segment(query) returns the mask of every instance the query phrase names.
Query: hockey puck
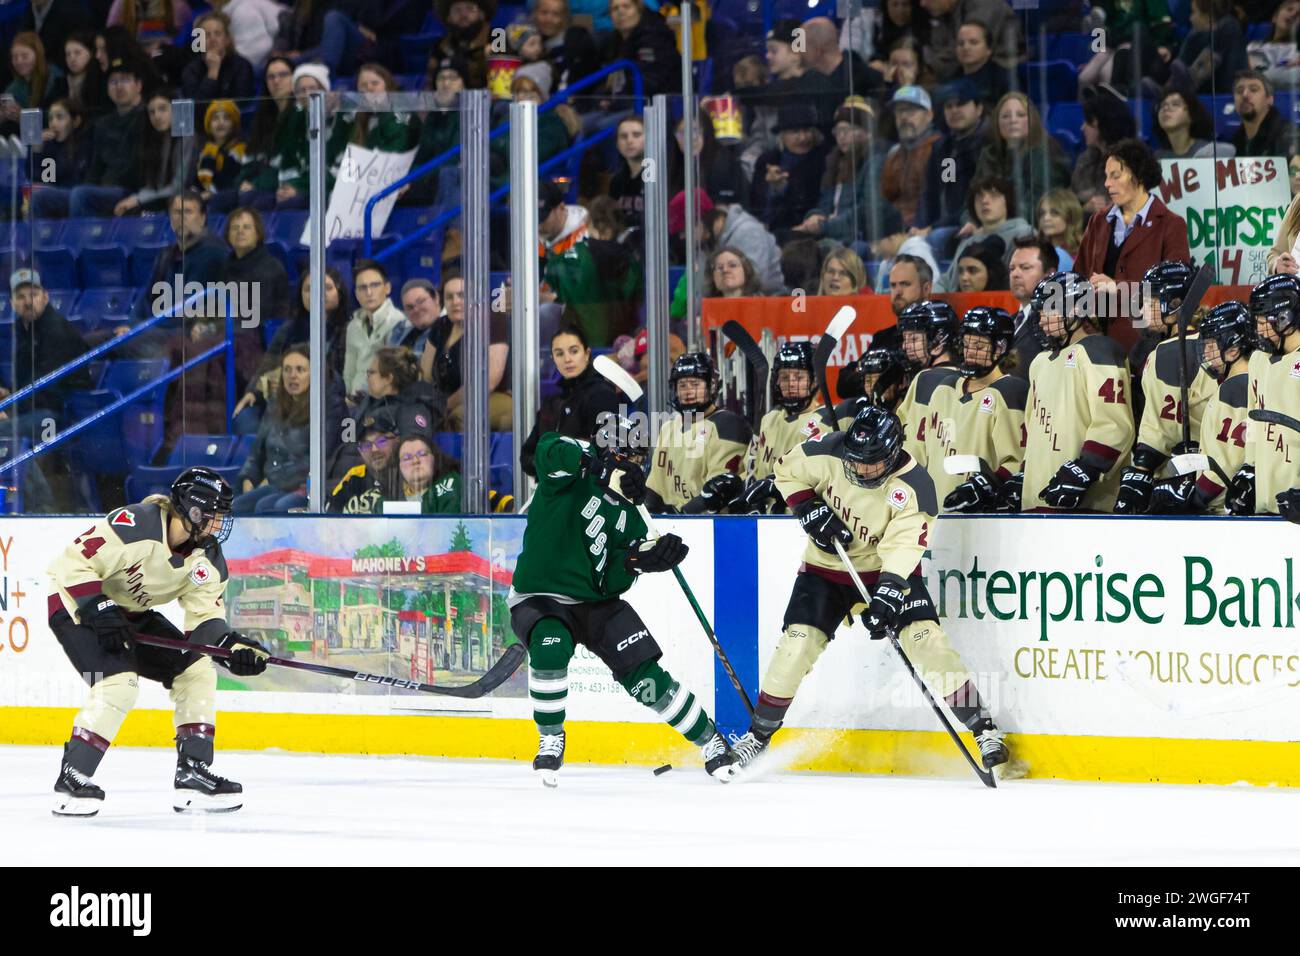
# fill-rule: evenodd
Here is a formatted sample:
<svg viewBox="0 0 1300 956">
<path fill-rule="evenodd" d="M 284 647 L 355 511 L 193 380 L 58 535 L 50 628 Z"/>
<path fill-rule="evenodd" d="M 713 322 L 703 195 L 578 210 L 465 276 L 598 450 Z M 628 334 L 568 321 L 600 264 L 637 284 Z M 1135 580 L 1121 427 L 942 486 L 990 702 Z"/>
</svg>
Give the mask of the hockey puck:
<svg viewBox="0 0 1300 956">
<path fill-rule="evenodd" d="M 654 775 L 658 776 L 663 774 L 671 770 L 672 768 L 671 764 L 666 764 L 657 768 L 653 771 Z"/>
</svg>

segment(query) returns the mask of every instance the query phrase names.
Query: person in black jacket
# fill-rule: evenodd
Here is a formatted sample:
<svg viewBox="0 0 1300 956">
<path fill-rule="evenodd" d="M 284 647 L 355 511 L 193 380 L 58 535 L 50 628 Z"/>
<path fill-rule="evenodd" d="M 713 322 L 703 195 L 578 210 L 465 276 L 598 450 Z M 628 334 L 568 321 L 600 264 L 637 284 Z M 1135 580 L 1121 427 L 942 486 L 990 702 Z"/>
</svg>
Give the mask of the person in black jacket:
<svg viewBox="0 0 1300 956">
<path fill-rule="evenodd" d="M 1290 156 L 1300 151 L 1300 128 L 1286 119 L 1274 105 L 1274 85 L 1263 73 L 1256 71 L 1242 71 L 1236 75 L 1233 91 L 1235 109 L 1243 122 L 1231 139 L 1238 157 L 1271 156 Z"/>
<path fill-rule="evenodd" d="M 235 316 L 237 386 L 242 390 L 249 387 L 263 356 L 262 331 L 264 321 L 286 317 L 289 313 L 289 287 L 287 274 L 283 265 L 270 251 L 265 243 L 265 228 L 260 214 L 255 208 L 241 208 L 234 211 L 227 220 L 224 238 L 232 250 L 222 269 L 220 280 L 238 293 L 235 300 L 242 308 Z"/>
<path fill-rule="evenodd" d="M 968 78 L 960 78 L 941 88 L 937 95 L 937 103 L 942 107 L 948 132 L 932 149 L 927 165 L 923 198 L 923 221 L 929 231 L 927 237 L 937 257 L 946 258 L 952 247 L 952 237 L 962 225 L 966 210 L 968 189 L 974 178 L 980 154 L 988 143 L 989 122 L 986 116 L 985 106 L 975 85 Z"/>
<path fill-rule="evenodd" d="M 280 378 L 268 413 L 262 420 L 252 449 L 239 474 L 237 485 L 241 493 L 233 500 L 234 513 L 281 513 L 307 505 L 306 484 L 310 469 L 310 353 L 308 343 L 296 343 L 283 354 Z"/>
<path fill-rule="evenodd" d="M 553 333 L 550 344 L 550 353 L 561 376 L 560 393 L 547 399 L 539 409 L 535 423 L 521 450 L 520 459 L 523 471 L 535 478 L 534 453 L 541 435 L 553 431 L 563 435 L 589 441 L 596 433 L 603 413 L 617 414 L 622 400 L 612 385 L 591 366 L 591 349 L 583 332 L 577 326 L 566 326 Z"/>
<path fill-rule="evenodd" d="M 611 0 L 609 8 L 614 31 L 607 36 L 601 59 L 605 64 L 624 59 L 637 63 L 642 75 L 644 96 L 649 97 L 662 93 L 668 94 L 678 92 L 681 85 L 681 63 L 675 34 L 660 14 L 645 7 L 643 0 Z M 629 97 L 633 91 L 632 78 L 621 72 L 611 75 L 607 91 L 615 97 Z"/>
<path fill-rule="evenodd" d="M 792 103 L 781 106 L 776 130 L 781 144 L 779 149 L 770 150 L 759 157 L 756 163 L 749 207 L 778 237 L 779 242 L 790 237 L 781 232 L 803 223 L 807 214 L 818 204 L 828 148 L 826 140 L 819 128 L 816 108 L 810 103 Z"/>
<path fill-rule="evenodd" d="M 17 320 L 15 324 L 15 361 L 12 386 L 16 390 L 76 359 L 89 350 L 77 329 L 53 306 L 37 272 L 25 267 L 14 272 L 10 280 L 13 307 Z M 88 371 L 84 367 L 46 386 L 17 406 L 20 421 L 29 419 L 36 442 L 45 419 L 49 419 L 61 427 L 63 404 L 71 393 L 92 387 Z M 0 387 L 1 398 L 9 393 Z M 20 426 L 19 432 L 28 431 Z"/>
<path fill-rule="evenodd" d="M 222 99 L 242 100 L 251 98 L 255 93 L 256 79 L 252 64 L 235 50 L 231 35 L 229 18 L 223 12 L 208 12 L 195 21 L 194 28 L 198 33 L 196 39 L 202 39 L 204 47 L 200 56 L 189 63 L 182 72 L 181 86 L 183 97 L 203 102 Z"/>
<path fill-rule="evenodd" d="M 76 31 L 93 29 L 94 23 L 81 0 L 31 0 L 18 30 L 35 32 L 39 35 L 47 55 L 47 62 L 66 71 L 65 52 L 65 43 L 69 36 Z"/>
</svg>

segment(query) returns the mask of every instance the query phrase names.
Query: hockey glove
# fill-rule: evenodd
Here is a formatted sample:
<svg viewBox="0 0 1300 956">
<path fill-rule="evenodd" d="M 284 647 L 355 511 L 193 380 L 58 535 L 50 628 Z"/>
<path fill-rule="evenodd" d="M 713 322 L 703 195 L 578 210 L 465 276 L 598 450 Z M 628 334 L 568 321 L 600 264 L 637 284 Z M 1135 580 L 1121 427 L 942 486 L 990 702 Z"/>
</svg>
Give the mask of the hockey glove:
<svg viewBox="0 0 1300 956">
<path fill-rule="evenodd" d="M 778 496 L 774 478 L 768 477 L 751 483 L 733 504 L 733 512 L 748 515 L 766 513 L 769 501 Z"/>
<path fill-rule="evenodd" d="M 116 655 L 125 650 L 132 635 L 128 622 L 123 611 L 114 601 L 100 593 L 90 598 L 81 608 L 80 616 L 83 624 L 93 630 L 102 649 L 108 654 Z"/>
<path fill-rule="evenodd" d="M 1122 472 L 1120 485 L 1114 510 L 1114 514 L 1124 514 L 1137 515 L 1146 513 L 1151 503 L 1154 480 L 1152 473 L 1135 467 L 1125 467 Z"/>
<path fill-rule="evenodd" d="M 1040 496 L 1046 504 L 1053 508 L 1071 511 L 1078 509 L 1087 490 L 1102 475 L 1100 470 L 1076 460 L 1064 462 L 1050 484 L 1040 492 Z"/>
<path fill-rule="evenodd" d="M 831 554 L 835 553 L 834 543 L 837 539 L 841 545 L 847 548 L 853 541 L 852 531 L 839 519 L 822 499 L 814 497 L 802 503 L 793 510 L 803 530 L 818 548 Z"/>
<path fill-rule="evenodd" d="M 1237 472 L 1227 490 L 1226 503 L 1229 512 L 1234 515 L 1250 515 L 1255 513 L 1255 470 L 1253 465 L 1245 464 Z"/>
<path fill-rule="evenodd" d="M 1196 485 L 1195 475 L 1188 474 L 1154 484 L 1147 514 L 1189 514 L 1203 512 L 1208 505 L 1204 495 Z"/>
<path fill-rule="evenodd" d="M 982 474 L 973 474 L 968 480 L 960 484 L 944 498 L 943 504 L 944 510 L 961 513 L 988 513 L 997 510 L 1001 500 L 1000 491 L 994 481 Z"/>
<path fill-rule="evenodd" d="M 997 513 L 1019 513 L 1022 508 L 1023 482 L 1024 476 L 1023 471 L 1013 475 L 1002 484 L 1000 501 L 996 509 Z"/>
<path fill-rule="evenodd" d="M 1300 524 L 1300 489 L 1290 489 L 1277 494 L 1275 499 L 1281 516 L 1290 522 Z"/>
<path fill-rule="evenodd" d="M 724 510 L 741 495 L 744 489 L 744 481 L 736 473 L 724 472 L 710 478 L 705 482 L 699 495 L 705 511 L 716 514 Z"/>
<path fill-rule="evenodd" d="M 611 478 L 609 488 L 633 505 L 639 505 L 645 502 L 647 490 L 645 473 L 639 465 L 628 459 L 621 459 L 615 477 Z"/>
<path fill-rule="evenodd" d="M 231 651 L 230 658 L 217 658 L 218 662 L 227 668 L 233 675 L 243 677 L 260 675 L 266 670 L 269 651 L 254 639 L 248 638 L 235 631 L 230 631 L 219 641 L 218 646 Z"/>
<path fill-rule="evenodd" d="M 589 477 L 599 486 L 606 489 L 610 489 L 610 483 L 616 471 L 620 469 L 621 463 L 618 457 L 611 453 L 591 449 L 584 453 L 582 460 L 580 474 L 584 477 Z"/>
<path fill-rule="evenodd" d="M 632 543 L 624 562 L 624 568 L 631 573 L 652 573 L 672 570 L 687 556 L 689 549 L 678 535 L 667 533 L 655 539 L 645 539 Z"/>
<path fill-rule="evenodd" d="M 892 575 L 882 575 L 870 602 L 862 617 L 862 621 L 873 641 L 885 638 L 889 632 L 897 632 L 899 625 L 906 594 L 906 584 Z"/>
</svg>

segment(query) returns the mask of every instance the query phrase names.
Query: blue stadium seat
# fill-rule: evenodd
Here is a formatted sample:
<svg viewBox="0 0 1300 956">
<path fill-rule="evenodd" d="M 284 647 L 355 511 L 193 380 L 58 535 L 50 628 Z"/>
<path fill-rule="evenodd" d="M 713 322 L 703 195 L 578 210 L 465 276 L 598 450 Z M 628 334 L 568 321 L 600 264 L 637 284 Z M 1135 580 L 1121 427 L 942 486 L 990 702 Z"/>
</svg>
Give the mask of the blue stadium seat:
<svg viewBox="0 0 1300 956">
<path fill-rule="evenodd" d="M 120 412 L 96 421 L 76 434 L 61 447 L 72 472 L 76 476 L 83 498 L 93 510 L 101 512 L 96 475 L 124 475 L 129 472 L 128 451 L 123 440 L 122 417 Z M 89 418 L 120 398 L 117 392 L 103 388 L 72 393 L 64 405 L 64 421 L 70 425 L 79 423 Z"/>
<path fill-rule="evenodd" d="M 131 278 L 129 265 L 126 253 L 121 245 L 88 245 L 83 247 L 78 258 L 81 285 L 88 288 L 107 287 L 119 287 L 129 284 Z"/>
<path fill-rule="evenodd" d="M 256 436 L 252 434 L 234 436 L 236 440 L 231 450 L 229 463 L 236 468 L 241 467 L 251 452 Z"/>
<path fill-rule="evenodd" d="M 169 494 L 171 484 L 183 469 L 173 464 L 160 466 L 140 465 L 136 466 L 126 480 L 124 489 L 128 501 L 140 501 L 149 495 L 160 494 Z"/>
<path fill-rule="evenodd" d="M 513 472 L 515 461 L 513 432 L 493 432 L 490 438 L 489 461 L 489 484 L 492 489 L 502 493 L 511 491 L 513 487 Z"/>
<path fill-rule="evenodd" d="M 63 245 L 63 239 L 66 227 L 66 221 L 59 219 L 49 219 L 45 220 L 39 220 L 32 226 L 31 235 L 33 246 L 51 248 Z"/>
<path fill-rule="evenodd" d="M 166 245 L 138 245 L 130 248 L 129 259 L 129 272 L 130 284 L 137 287 L 144 287 L 152 277 L 155 263 L 158 257 L 167 247 Z"/>
<path fill-rule="evenodd" d="M 86 289 L 78 302 L 78 311 L 88 318 L 101 319 L 105 316 L 124 316 L 130 313 L 133 300 L 136 294 L 136 289 L 125 286 Z"/>
<path fill-rule="evenodd" d="M 399 38 L 402 68 L 411 72 L 425 70 L 434 46 L 441 33 L 421 33 L 404 35 Z"/>
<path fill-rule="evenodd" d="M 277 212 L 267 227 L 268 231 L 268 238 L 273 238 L 282 242 L 291 249 L 296 246 L 300 245 L 299 241 L 309 216 L 309 212 L 301 210 L 286 210 Z"/>
<path fill-rule="evenodd" d="M 262 320 L 261 326 L 263 342 L 263 347 L 268 348 L 276 333 L 286 320 L 283 318 L 269 318 Z"/>
<path fill-rule="evenodd" d="M 422 71 L 414 71 L 412 72 L 400 74 L 396 77 L 403 91 L 411 92 L 420 91 L 425 81 L 425 73 Z"/>
<path fill-rule="evenodd" d="M 279 240 L 271 239 L 266 242 L 267 250 L 284 265 L 291 287 L 296 289 L 298 284 L 300 272 L 294 255 L 286 244 Z"/>
<path fill-rule="evenodd" d="M 100 385 L 104 389 L 114 390 L 125 395 L 162 376 L 169 369 L 169 362 L 165 359 L 117 360 L 109 362 Z"/>
<path fill-rule="evenodd" d="M 173 467 L 186 467 L 200 465 L 210 467 L 224 466 L 228 464 L 238 436 L 226 435 L 213 435 L 187 434 L 181 436 L 169 453 L 167 464 Z"/>
<path fill-rule="evenodd" d="M 434 432 L 434 439 L 436 446 L 446 454 L 457 461 L 460 461 L 463 442 L 463 435 L 459 432 Z"/>
<path fill-rule="evenodd" d="M 398 254 L 400 258 L 400 269 L 405 281 L 414 278 L 424 278 L 439 286 L 441 279 L 441 260 L 442 244 L 440 239 L 435 242 L 417 242 L 405 248 Z M 391 259 L 386 265 L 394 265 Z"/>
<path fill-rule="evenodd" d="M 75 312 L 79 292 L 74 289 L 47 289 L 48 296 L 55 309 L 67 316 Z"/>
<path fill-rule="evenodd" d="M 76 262 L 71 252 L 64 248 L 38 248 L 33 250 L 33 264 L 40 274 L 43 285 L 47 288 L 75 288 L 78 284 L 77 279 Z"/>
<path fill-rule="evenodd" d="M 1045 101 L 1050 103 L 1075 100 L 1078 95 L 1078 68 L 1076 64 L 1063 60 L 1023 62 L 1018 69 L 1022 88 L 1036 103 Z"/>
<path fill-rule="evenodd" d="M 1088 33 L 1061 33 L 1048 35 L 1042 59 L 1049 61 L 1064 60 L 1080 66 L 1087 63 L 1093 56 L 1093 36 Z"/>
<path fill-rule="evenodd" d="M 1208 108 L 1213 118 L 1216 136 L 1221 139 L 1230 139 L 1232 135 L 1241 124 L 1240 118 L 1236 112 L 1233 96 L 1229 93 L 1211 96 L 1201 96 L 1202 101 Z"/>
<path fill-rule="evenodd" d="M 30 247 L 30 227 L 26 222 L 6 221 L 0 221 L 0 248 L 9 248 L 15 245 L 19 248 Z"/>
<path fill-rule="evenodd" d="M 1247 24 L 1245 30 L 1245 38 L 1247 42 L 1262 41 L 1268 41 L 1273 26 L 1268 22 L 1255 23 Z"/>
<path fill-rule="evenodd" d="M 171 228 L 169 216 L 163 215 L 151 215 L 138 217 L 123 216 L 116 219 L 112 235 L 114 241 L 118 242 L 125 248 L 131 249 L 141 245 L 156 246 L 169 244 L 176 239 Z"/>
<path fill-rule="evenodd" d="M 89 219 L 65 219 L 66 226 L 63 236 L 63 242 L 70 250 L 79 250 L 88 246 L 103 246 L 113 242 L 114 220 L 93 218 Z"/>
<path fill-rule="evenodd" d="M 20 465 L 0 474 L 0 514 L 20 514 L 24 513 L 23 500 L 23 490 L 26 465 Z M 13 457 L 23 454 L 31 448 L 31 441 L 27 438 L 20 438 L 15 445 L 11 437 L 0 435 L 0 464 L 6 463 Z"/>
<path fill-rule="evenodd" d="M 1081 129 L 1084 118 L 1082 104 L 1077 102 L 1056 102 L 1049 105 L 1046 120 L 1048 131 L 1054 135 L 1058 136 L 1063 132 L 1068 133 L 1077 140 L 1081 140 Z"/>
</svg>

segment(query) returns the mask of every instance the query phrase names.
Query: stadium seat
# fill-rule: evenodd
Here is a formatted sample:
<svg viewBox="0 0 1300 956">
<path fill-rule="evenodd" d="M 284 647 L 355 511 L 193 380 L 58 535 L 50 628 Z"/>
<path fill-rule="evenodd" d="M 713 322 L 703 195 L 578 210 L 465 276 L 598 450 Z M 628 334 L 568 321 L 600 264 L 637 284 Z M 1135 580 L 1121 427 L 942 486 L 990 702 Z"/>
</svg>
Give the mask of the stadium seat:
<svg viewBox="0 0 1300 956">
<path fill-rule="evenodd" d="M 78 476 L 82 494 L 92 509 L 101 511 L 95 475 L 124 475 L 128 473 L 128 451 L 123 441 L 121 412 L 94 421 L 62 445 L 64 454 L 73 473 Z M 89 419 L 120 398 L 117 392 L 105 388 L 71 393 L 64 406 L 64 421 L 70 426 Z"/>
<path fill-rule="evenodd" d="M 174 241 L 175 237 L 171 228 L 169 216 L 161 215 L 136 217 L 127 216 L 116 218 L 111 238 L 127 249 L 133 249 L 140 245 L 157 246 L 167 245 Z"/>
<path fill-rule="evenodd" d="M 115 244 L 111 245 L 88 245 L 82 248 L 78 260 L 78 267 L 82 286 L 87 288 L 106 287 L 120 287 L 130 282 L 130 270 L 126 254 L 122 246 Z"/>
<path fill-rule="evenodd" d="M 266 242 L 267 250 L 284 266 L 291 287 L 297 289 L 300 273 L 295 256 L 284 243 L 278 240 L 271 239 Z"/>
<path fill-rule="evenodd" d="M 109 362 L 100 385 L 102 389 L 114 390 L 125 396 L 146 384 L 160 378 L 169 369 L 169 362 L 165 359 L 117 360 Z"/>
<path fill-rule="evenodd" d="M 136 293 L 135 289 L 123 285 L 114 287 L 104 287 L 88 289 L 83 292 L 78 303 L 78 311 L 88 319 L 94 318 L 101 321 L 103 316 L 125 316 L 131 312 L 132 303 Z"/>
<path fill-rule="evenodd" d="M 434 440 L 436 445 L 442 452 L 460 462 L 463 442 L 463 435 L 459 432 L 434 432 Z"/>
<path fill-rule="evenodd" d="M 187 434 L 181 436 L 169 453 L 167 465 L 174 467 L 186 467 L 200 465 L 210 467 L 224 466 L 228 464 L 238 436 L 226 435 L 213 435 Z"/>
<path fill-rule="evenodd" d="M 441 279 L 441 260 L 442 244 L 440 236 L 437 242 L 417 242 L 400 251 L 400 269 L 405 280 L 416 278 L 424 278 L 439 286 Z"/>
<path fill-rule="evenodd" d="M 35 222 L 31 229 L 31 237 L 33 245 L 39 247 L 53 248 L 63 245 L 63 239 L 66 228 L 66 221 L 59 219 L 46 219 Z"/>
<path fill-rule="evenodd" d="M 130 284 L 142 288 L 147 285 L 152 277 L 155 263 L 160 255 L 167 247 L 166 245 L 138 245 L 130 247 L 129 260 L 129 268 Z"/>
<path fill-rule="evenodd" d="M 40 274 L 42 283 L 47 288 L 76 288 L 78 284 L 77 277 L 76 262 L 71 252 L 64 248 L 35 248 L 33 252 L 33 264 Z"/>
<path fill-rule="evenodd" d="M 513 432 L 492 432 L 490 438 L 489 461 L 489 486 L 500 493 L 510 492 L 513 487 L 513 472 L 515 460 Z"/>
<path fill-rule="evenodd" d="M 230 453 L 229 462 L 232 466 L 241 467 L 251 452 L 256 436 L 252 434 L 235 435 L 235 442 Z"/>
<path fill-rule="evenodd" d="M 114 230 L 114 219 L 67 219 L 62 241 L 70 250 L 78 251 L 88 246 L 104 246 L 112 242 L 120 246 L 112 237 Z"/>
<path fill-rule="evenodd" d="M 1042 58 L 1047 61 L 1062 60 L 1081 66 L 1089 61 L 1093 55 L 1093 36 L 1088 33 L 1060 33 L 1048 35 Z"/>
<path fill-rule="evenodd" d="M 1053 102 L 1048 108 L 1046 121 L 1048 130 L 1052 135 L 1060 137 L 1062 133 L 1067 133 L 1077 141 L 1081 140 L 1081 129 L 1084 119 L 1082 104 L 1077 102 Z"/>
<path fill-rule="evenodd" d="M 402 66 L 404 70 L 412 72 L 426 69 L 434 45 L 439 37 L 439 33 L 407 34 L 399 38 Z"/>
<path fill-rule="evenodd" d="M 171 484 L 182 469 L 176 465 L 170 464 L 161 466 L 137 465 L 125 481 L 125 493 L 128 501 L 140 501 L 149 495 L 160 494 L 169 494 Z"/>
<path fill-rule="evenodd" d="M 1078 95 L 1078 65 L 1065 60 L 1030 61 L 1019 66 L 1019 74 L 1023 90 L 1036 102 L 1058 102 L 1076 100 Z"/>
<path fill-rule="evenodd" d="M 268 238 L 273 238 L 282 242 L 290 249 L 300 245 L 299 241 L 309 217 L 309 212 L 301 210 L 287 210 L 277 212 L 267 227 L 268 231 Z"/>
<path fill-rule="evenodd" d="M 50 301 L 56 310 L 68 316 L 75 312 L 79 293 L 74 289 L 47 289 Z"/>
</svg>

